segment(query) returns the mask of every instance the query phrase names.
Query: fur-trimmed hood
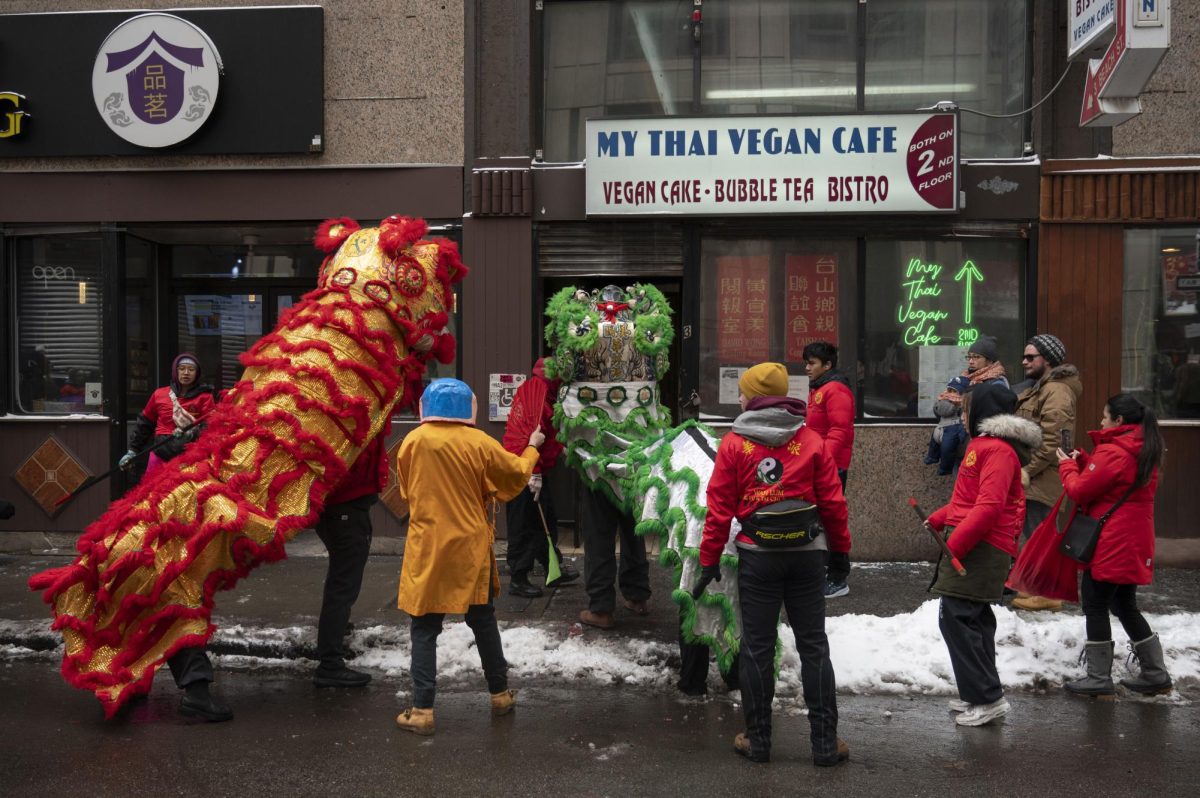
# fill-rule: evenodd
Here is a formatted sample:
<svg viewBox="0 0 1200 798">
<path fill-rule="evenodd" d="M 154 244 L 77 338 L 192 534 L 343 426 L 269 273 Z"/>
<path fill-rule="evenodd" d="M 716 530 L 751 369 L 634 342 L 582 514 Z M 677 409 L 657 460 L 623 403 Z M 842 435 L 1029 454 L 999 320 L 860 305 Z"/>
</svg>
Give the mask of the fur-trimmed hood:
<svg viewBox="0 0 1200 798">
<path fill-rule="evenodd" d="M 1039 425 L 1031 421 L 1012 414 L 999 414 L 983 420 L 979 425 L 979 434 L 1003 440 L 1013 446 L 1022 465 L 1028 464 L 1033 450 L 1040 446 L 1042 441 L 1042 432 Z"/>
</svg>

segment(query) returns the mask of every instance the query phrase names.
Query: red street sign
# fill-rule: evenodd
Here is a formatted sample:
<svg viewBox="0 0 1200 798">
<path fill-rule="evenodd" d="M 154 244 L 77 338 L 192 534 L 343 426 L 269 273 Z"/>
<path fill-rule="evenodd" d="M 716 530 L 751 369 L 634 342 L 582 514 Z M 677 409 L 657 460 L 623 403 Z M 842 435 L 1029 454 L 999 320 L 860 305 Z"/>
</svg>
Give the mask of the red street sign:
<svg viewBox="0 0 1200 798">
<path fill-rule="evenodd" d="M 1100 98 L 1101 93 L 1111 77 L 1121 57 L 1126 49 L 1127 0 L 1117 0 L 1114 38 L 1099 61 L 1090 61 L 1085 86 L 1083 104 L 1079 126 L 1083 126 L 1102 113 Z M 1092 63 L 1096 63 L 1096 69 L 1091 68 Z"/>
</svg>

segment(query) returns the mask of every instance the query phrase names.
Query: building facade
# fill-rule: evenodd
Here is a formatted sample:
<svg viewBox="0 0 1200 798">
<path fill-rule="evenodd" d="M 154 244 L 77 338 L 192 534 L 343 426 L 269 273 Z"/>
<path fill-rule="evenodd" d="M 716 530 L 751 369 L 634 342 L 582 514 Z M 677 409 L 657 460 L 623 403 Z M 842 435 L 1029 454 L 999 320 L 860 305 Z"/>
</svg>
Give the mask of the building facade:
<svg viewBox="0 0 1200 798">
<path fill-rule="evenodd" d="M 493 375 L 525 373 L 544 348 L 542 307 L 559 287 L 654 282 L 676 310 L 676 345 L 661 396 L 678 420 L 697 417 L 720 429 L 735 415 L 738 371 L 759 360 L 780 360 L 799 378 L 804 343 L 832 339 L 858 399 L 857 439 L 849 487 L 856 556 L 864 560 L 930 557 L 929 543 L 901 518 L 909 495 L 931 506 L 947 497 L 952 483 L 921 462 L 931 427 L 930 400 L 963 366 L 964 347 L 978 334 L 996 336 L 1011 381 L 1019 381 L 1022 342 L 1035 331 L 1059 334 L 1084 376 L 1078 430 L 1095 428 L 1104 398 L 1123 389 L 1136 391 L 1164 417 L 1171 450 L 1158 509 L 1164 557 L 1175 563 L 1196 556 L 1195 437 L 1191 373 L 1195 297 L 1171 281 L 1196 272 L 1198 136 L 1187 109 L 1196 61 L 1182 46 L 1170 50 L 1142 98 L 1144 113 L 1119 128 L 1079 127 L 1087 65 L 1067 62 L 1069 16 L 1060 3 L 888 0 L 637 2 L 630 0 L 498 0 L 461 4 L 330 2 L 283 10 L 322 18 L 321 143 L 313 152 L 187 152 L 188 143 L 150 154 L 115 143 L 91 156 L 17 157 L 0 150 L 5 296 L 27 319 L 6 325 L 4 433 L 19 436 L 0 472 L 11 476 L 52 435 L 97 474 L 118 455 L 144 388 L 162 384 L 172 351 L 201 348 L 224 379 L 236 378 L 233 356 L 257 334 L 248 296 L 265 303 L 260 323 L 269 330 L 277 308 L 311 279 L 304 240 L 316 220 L 337 214 L 368 221 L 397 211 L 424 216 L 460 238 L 471 274 L 462 287 L 457 373 L 484 396 Z M 105 404 L 63 418 L 62 388 L 88 363 L 51 346 L 64 325 L 28 320 L 44 302 L 76 300 L 70 278 L 49 298 L 58 270 L 87 262 L 99 269 L 94 331 L 70 339 L 95 341 Z M 34 502 L 21 507 L 35 528 L 79 529 L 111 498 L 98 488 L 49 518 Z M 247 322 L 228 340 L 190 322 L 215 306 Z M 1173 10 L 1176 42 L 1200 28 L 1194 9 Z M 172 11 L 192 21 L 223 9 L 209 2 L 200 11 Z M 402 534 L 393 515 L 379 509 L 384 534 Z M 100 9 L 100 3 L 53 3 L 54 10 Z M 17 11 L 46 11 L 47 3 L 16 3 Z M 205 126 L 242 123 L 215 113 Z M 503 423 L 481 419 L 481 427 L 499 436 Z M 573 486 L 567 480 L 559 506 L 571 506 Z M 231 55 L 227 82 L 257 68 L 235 69 Z M 30 133 L 41 105 L 30 95 Z"/>
</svg>

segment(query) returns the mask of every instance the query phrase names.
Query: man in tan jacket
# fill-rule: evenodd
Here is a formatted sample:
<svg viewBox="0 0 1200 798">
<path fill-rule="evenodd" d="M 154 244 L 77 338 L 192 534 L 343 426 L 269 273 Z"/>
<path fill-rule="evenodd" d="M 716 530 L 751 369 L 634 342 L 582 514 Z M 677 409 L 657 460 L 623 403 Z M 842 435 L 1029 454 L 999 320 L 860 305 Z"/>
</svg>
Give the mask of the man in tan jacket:
<svg viewBox="0 0 1200 798">
<path fill-rule="evenodd" d="M 1042 439 L 1041 446 L 1033 450 L 1030 463 L 1023 467 L 1022 481 L 1026 484 L 1026 515 L 1022 533 L 1024 541 L 1048 517 L 1062 490 L 1056 453 L 1061 443 L 1061 432 L 1068 429 L 1074 437 L 1077 401 L 1083 390 L 1077 367 L 1066 362 L 1066 349 L 1061 340 L 1051 334 L 1038 334 L 1027 340 L 1021 364 L 1028 382 L 1018 386 L 1016 415 L 1033 421 L 1041 427 Z M 1014 607 L 1027 610 L 1060 610 L 1062 601 L 1020 594 L 1012 602 Z"/>
</svg>

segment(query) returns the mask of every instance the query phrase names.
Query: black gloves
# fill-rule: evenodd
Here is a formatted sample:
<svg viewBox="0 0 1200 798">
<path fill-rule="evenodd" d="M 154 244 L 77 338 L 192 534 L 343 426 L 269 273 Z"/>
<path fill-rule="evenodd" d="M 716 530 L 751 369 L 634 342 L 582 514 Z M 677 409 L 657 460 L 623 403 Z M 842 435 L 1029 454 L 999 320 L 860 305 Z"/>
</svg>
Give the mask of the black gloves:
<svg viewBox="0 0 1200 798">
<path fill-rule="evenodd" d="M 720 563 L 701 567 L 701 573 L 692 591 L 692 595 L 693 599 L 698 599 L 712 581 L 721 581 Z"/>
</svg>

